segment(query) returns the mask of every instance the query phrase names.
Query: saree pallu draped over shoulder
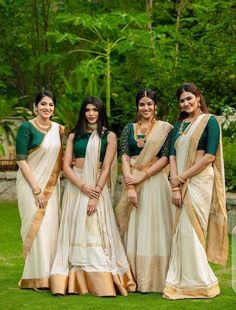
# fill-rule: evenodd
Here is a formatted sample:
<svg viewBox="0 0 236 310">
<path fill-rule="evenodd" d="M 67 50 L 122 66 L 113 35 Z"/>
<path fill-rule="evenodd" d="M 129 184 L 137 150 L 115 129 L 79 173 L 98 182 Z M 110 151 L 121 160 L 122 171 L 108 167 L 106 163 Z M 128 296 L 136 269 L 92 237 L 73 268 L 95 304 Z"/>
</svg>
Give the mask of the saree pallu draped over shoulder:
<svg viewBox="0 0 236 310">
<path fill-rule="evenodd" d="M 138 286 L 137 290 L 143 292 L 162 292 L 164 287 L 171 247 L 172 236 L 173 206 L 171 202 L 171 193 L 169 183 L 165 171 L 162 171 L 152 176 L 140 184 L 136 186 L 138 197 L 138 203 L 137 210 L 128 200 L 126 186 L 123 186 L 122 196 L 115 210 L 116 218 L 120 233 L 124 241 L 127 255 L 129 261 Z M 161 121 L 157 121 L 147 139 L 144 147 L 138 157 L 131 157 L 131 166 L 132 174 L 136 172 L 150 167 L 158 158 L 156 157 L 163 145 L 172 127 L 169 123 Z"/>
<path fill-rule="evenodd" d="M 96 211 L 93 215 L 87 216 L 87 209 L 89 198 L 81 192 L 79 188 L 74 185 L 68 180 L 63 196 L 62 207 L 63 207 L 59 233 L 57 253 L 51 272 L 50 282 L 51 286 L 51 290 L 53 294 L 81 294 L 90 293 L 96 296 L 115 296 L 117 291 L 121 294 L 126 296 L 128 291 L 135 291 L 136 287 L 124 250 L 115 221 L 111 200 L 111 196 L 106 183 L 99 197 Z M 95 130 L 90 137 L 87 146 L 83 169 L 73 168 L 75 175 L 89 185 L 95 187 L 100 171 L 97 169 L 100 156 L 100 148 L 101 140 Z"/>
<path fill-rule="evenodd" d="M 44 194 L 47 204 L 45 209 L 41 209 L 36 206 L 35 200 L 31 188 L 20 170 L 18 171 L 16 185 L 17 190 L 18 206 L 21 219 L 21 234 L 23 242 L 23 251 L 25 259 L 24 271 L 21 279 L 19 283 L 20 288 L 49 288 L 49 277 L 52 264 L 55 255 L 58 231 L 59 201 L 60 191 L 59 176 L 62 164 L 62 145 L 61 140 L 63 133 L 63 127 L 52 121 L 52 126 L 45 136 L 42 142 L 38 147 L 31 151 L 27 158 L 27 162 L 33 174 Z"/>
<path fill-rule="evenodd" d="M 218 295 L 220 291 L 217 279 L 209 266 L 208 261 L 225 265 L 227 260 L 228 250 L 227 223 L 227 219 L 225 198 L 224 173 L 221 133 L 219 143 L 213 164 L 209 164 L 205 169 L 185 182 L 182 189 L 183 205 L 181 209 L 177 209 L 171 258 L 164 291 L 164 297 L 171 299 L 194 298 L 209 298 Z M 187 134 L 179 137 L 176 142 L 176 158 L 178 175 L 194 164 L 198 143 L 211 115 L 209 114 L 203 114 L 198 117 Z"/>
</svg>

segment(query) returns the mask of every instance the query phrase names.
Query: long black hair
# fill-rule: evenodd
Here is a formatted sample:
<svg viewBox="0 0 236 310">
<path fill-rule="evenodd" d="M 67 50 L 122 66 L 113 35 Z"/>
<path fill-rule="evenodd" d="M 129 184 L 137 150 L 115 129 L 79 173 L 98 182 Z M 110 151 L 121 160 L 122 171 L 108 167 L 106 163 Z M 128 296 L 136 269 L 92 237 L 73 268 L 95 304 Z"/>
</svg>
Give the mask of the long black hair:
<svg viewBox="0 0 236 310">
<path fill-rule="evenodd" d="M 45 97 L 46 97 L 46 96 L 51 98 L 53 102 L 54 106 L 56 106 L 56 97 L 52 92 L 47 90 L 43 90 L 43 91 L 38 92 L 35 97 L 35 101 L 34 102 L 35 106 L 38 106 L 39 102 Z"/>
<path fill-rule="evenodd" d="M 87 96 L 83 101 L 81 106 L 77 123 L 75 127 L 71 132 L 75 133 L 75 137 L 80 136 L 82 136 L 87 133 L 87 124 L 88 124 L 85 113 L 86 111 L 86 107 L 89 103 L 90 104 L 94 105 L 98 110 L 97 131 L 97 132 L 100 138 L 103 134 L 104 128 L 109 129 L 109 126 L 105 108 L 100 98 L 93 96 Z"/>
<path fill-rule="evenodd" d="M 184 83 L 177 89 L 176 94 L 177 99 L 179 100 L 182 93 L 185 92 L 189 92 L 200 98 L 200 110 L 204 113 L 208 114 L 209 112 L 208 108 L 207 107 L 205 99 L 200 91 L 197 86 L 193 83 Z M 178 118 L 178 120 L 182 120 L 188 116 L 188 113 L 184 111 L 180 111 Z"/>
</svg>

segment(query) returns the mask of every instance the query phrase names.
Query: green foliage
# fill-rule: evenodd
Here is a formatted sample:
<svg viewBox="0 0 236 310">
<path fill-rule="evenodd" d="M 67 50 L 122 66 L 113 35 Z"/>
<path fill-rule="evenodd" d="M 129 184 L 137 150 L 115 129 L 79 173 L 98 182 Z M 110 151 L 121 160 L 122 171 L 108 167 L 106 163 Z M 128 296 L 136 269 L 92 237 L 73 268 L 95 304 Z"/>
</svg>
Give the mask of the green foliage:
<svg viewBox="0 0 236 310">
<path fill-rule="evenodd" d="M 236 160 L 235 162 L 236 154 L 236 142 L 235 138 L 233 141 L 230 137 L 224 137 L 223 140 L 224 160 L 225 170 L 225 174 L 226 184 L 227 190 L 236 190 Z"/>
</svg>

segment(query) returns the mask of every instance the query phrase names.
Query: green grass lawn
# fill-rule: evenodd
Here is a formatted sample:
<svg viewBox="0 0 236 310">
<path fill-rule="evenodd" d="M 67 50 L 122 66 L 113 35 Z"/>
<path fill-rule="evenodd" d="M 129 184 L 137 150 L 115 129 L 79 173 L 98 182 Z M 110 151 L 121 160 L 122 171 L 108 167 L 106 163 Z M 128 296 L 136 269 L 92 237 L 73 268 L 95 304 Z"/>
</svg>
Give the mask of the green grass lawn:
<svg viewBox="0 0 236 310">
<path fill-rule="evenodd" d="M 213 267 L 219 279 L 221 288 L 221 295 L 215 298 L 204 300 L 192 300 L 170 301 L 163 299 L 161 294 L 155 293 L 147 294 L 133 293 L 126 297 L 121 296 L 106 298 L 93 297 L 89 295 L 81 296 L 75 295 L 63 297 L 54 297 L 47 291 L 42 293 L 38 293 L 31 290 L 23 290 L 19 289 L 17 284 L 20 278 L 23 267 L 22 244 L 20 236 L 20 221 L 18 211 L 16 204 L 0 203 L 0 309 L 69 309 L 149 309 L 156 309 L 160 310 L 171 309 L 180 310 L 189 309 L 217 309 L 221 310 L 226 309 L 236 309 L 236 294 L 231 287 L 231 271 L 229 262 L 226 268 L 215 266 Z"/>
</svg>

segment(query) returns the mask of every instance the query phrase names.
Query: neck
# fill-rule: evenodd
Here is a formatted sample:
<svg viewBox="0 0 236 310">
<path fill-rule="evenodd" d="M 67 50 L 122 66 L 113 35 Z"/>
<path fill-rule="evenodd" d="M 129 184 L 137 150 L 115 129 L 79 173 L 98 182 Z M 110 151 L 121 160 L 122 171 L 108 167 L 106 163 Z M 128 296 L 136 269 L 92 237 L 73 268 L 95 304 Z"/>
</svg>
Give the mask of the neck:
<svg viewBox="0 0 236 310">
<path fill-rule="evenodd" d="M 50 123 L 50 119 L 48 118 L 43 118 L 39 116 L 36 117 L 38 123 L 42 124 L 43 125 L 48 125 Z"/>
<path fill-rule="evenodd" d="M 140 122 L 144 125 L 150 125 L 154 119 L 153 117 L 147 119 L 141 118 Z"/>
<path fill-rule="evenodd" d="M 87 123 L 87 127 L 88 131 L 93 131 L 97 129 L 97 123 L 94 123 L 90 124 L 92 123 Z"/>
<path fill-rule="evenodd" d="M 198 110 L 194 111 L 196 112 L 191 113 L 190 112 L 188 117 L 191 119 L 195 119 L 200 115 L 203 113 L 200 109 Z"/>
</svg>

